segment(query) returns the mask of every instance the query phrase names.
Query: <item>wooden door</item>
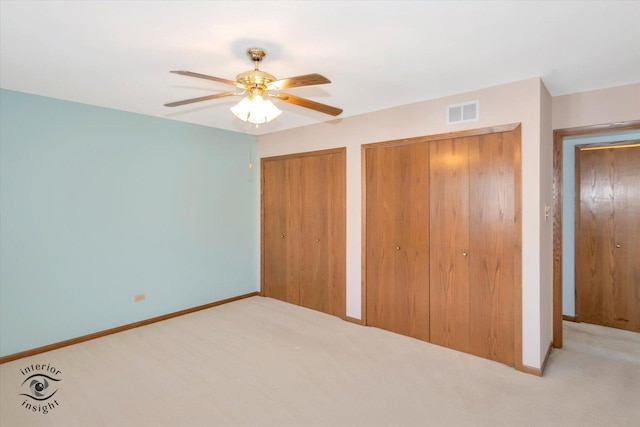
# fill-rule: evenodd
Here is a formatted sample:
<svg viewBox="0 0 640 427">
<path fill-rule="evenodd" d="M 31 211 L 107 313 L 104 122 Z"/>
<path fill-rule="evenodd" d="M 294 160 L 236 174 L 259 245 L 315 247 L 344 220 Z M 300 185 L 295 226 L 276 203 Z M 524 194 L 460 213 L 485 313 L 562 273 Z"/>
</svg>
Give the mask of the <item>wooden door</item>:
<svg viewBox="0 0 640 427">
<path fill-rule="evenodd" d="M 299 179 L 301 160 L 297 158 L 271 160 L 262 162 L 262 199 L 263 219 L 262 223 L 263 295 L 296 304 L 300 302 L 299 281 L 299 272 L 302 260 L 298 248 L 300 240 L 301 228 L 300 214 L 301 206 L 300 183 Z"/>
<path fill-rule="evenodd" d="M 300 252 L 302 256 L 300 286 L 300 305 L 334 315 L 344 316 L 346 311 L 345 236 L 345 162 L 344 153 L 332 153 L 322 155 L 303 157 L 300 170 L 301 200 L 301 241 Z"/>
<path fill-rule="evenodd" d="M 367 323 L 387 330 L 429 341 L 429 200 L 428 145 L 424 143 L 386 147 L 366 150 L 366 280 L 367 286 L 366 299 Z"/>
<path fill-rule="evenodd" d="M 329 190 L 326 196 L 327 218 L 327 229 L 325 243 L 322 247 L 326 254 L 328 283 L 327 308 L 324 312 L 341 317 L 346 317 L 346 188 L 346 149 L 330 155 L 328 166 L 329 170 L 326 186 Z"/>
<path fill-rule="evenodd" d="M 515 337 L 514 290 L 516 242 L 515 196 L 515 148 L 519 141 L 517 133 L 495 133 L 484 135 L 436 141 L 432 143 L 430 152 L 431 192 L 430 228 L 431 232 L 431 342 L 510 365 L 514 364 Z"/>
<path fill-rule="evenodd" d="M 470 247 L 469 240 L 469 141 L 474 138 L 459 138 L 431 142 L 430 151 L 430 237 L 430 266 L 431 342 L 465 352 L 469 352 L 470 317 L 469 260 Z"/>
<path fill-rule="evenodd" d="M 469 141 L 469 273 L 469 298 L 470 304 L 469 351 L 473 354 L 510 365 L 514 365 L 514 303 L 515 247 L 514 150 L 518 141 L 513 133 L 495 133 L 474 138 Z"/>
<path fill-rule="evenodd" d="M 580 321 L 640 332 L 640 145 L 636 140 L 630 144 L 606 147 L 577 147 L 577 159 L 576 178 L 579 197 L 576 210 L 576 311 Z"/>
<path fill-rule="evenodd" d="M 262 293 L 267 296 L 342 317 L 346 314 L 346 189 L 345 149 L 329 150 L 262 159 Z"/>
</svg>

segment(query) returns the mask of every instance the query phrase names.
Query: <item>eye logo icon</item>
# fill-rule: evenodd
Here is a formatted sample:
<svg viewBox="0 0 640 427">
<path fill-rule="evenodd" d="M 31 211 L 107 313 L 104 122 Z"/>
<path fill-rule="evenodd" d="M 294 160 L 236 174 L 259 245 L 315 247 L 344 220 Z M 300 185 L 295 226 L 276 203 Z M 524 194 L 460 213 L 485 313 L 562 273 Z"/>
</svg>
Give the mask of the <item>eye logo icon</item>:
<svg viewBox="0 0 640 427">
<path fill-rule="evenodd" d="M 42 374 L 34 374 L 25 379 L 22 384 L 23 388 L 28 382 L 29 393 L 21 393 L 20 395 L 26 396 L 32 399 L 39 401 L 49 400 L 58 390 L 54 387 L 52 387 L 50 382 L 56 382 L 61 380 Z"/>
<path fill-rule="evenodd" d="M 25 410 L 33 413 L 37 413 L 45 415 L 59 407 L 58 397 L 51 399 L 58 391 L 57 383 L 61 380 L 60 376 L 62 372 L 54 366 L 50 364 L 37 364 L 35 363 L 20 369 L 20 372 L 24 379 L 20 386 L 21 391 L 20 396 L 25 396 L 21 405 Z"/>
</svg>

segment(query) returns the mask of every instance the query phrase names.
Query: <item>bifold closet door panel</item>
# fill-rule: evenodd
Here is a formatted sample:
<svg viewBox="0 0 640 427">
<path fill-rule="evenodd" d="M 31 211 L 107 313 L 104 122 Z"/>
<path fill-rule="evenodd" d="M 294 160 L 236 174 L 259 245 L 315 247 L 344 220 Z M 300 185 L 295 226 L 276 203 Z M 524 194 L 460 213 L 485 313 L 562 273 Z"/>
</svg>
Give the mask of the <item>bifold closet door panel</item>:
<svg viewBox="0 0 640 427">
<path fill-rule="evenodd" d="M 469 257 L 470 272 L 469 285 L 470 313 L 470 353 L 510 365 L 514 364 L 514 258 L 515 246 L 514 171 L 514 150 L 517 140 L 513 140 L 513 133 L 496 133 L 477 137 L 469 141 L 469 186 L 469 232 L 470 236 Z"/>
<path fill-rule="evenodd" d="M 429 182 L 428 163 L 429 149 L 427 144 L 411 144 L 384 148 L 367 149 L 366 205 L 367 277 L 367 324 L 391 331 L 429 341 Z"/>
<path fill-rule="evenodd" d="M 342 317 L 346 316 L 346 151 L 330 155 L 330 171 L 327 183 L 330 192 L 327 204 L 328 209 L 327 228 L 328 232 L 325 249 L 328 253 L 327 257 L 329 282 L 328 289 L 329 308 L 327 313 Z"/>
<path fill-rule="evenodd" d="M 329 154 L 318 156 L 311 156 L 302 158 L 300 181 L 302 189 L 302 221 L 301 244 L 302 262 L 300 286 L 300 305 L 327 313 L 342 316 L 346 310 L 345 279 L 345 256 L 344 173 L 344 157 L 339 154 Z"/>
<path fill-rule="evenodd" d="M 395 159 L 394 169 L 399 171 L 396 182 L 398 186 L 395 193 L 396 219 L 395 233 L 396 237 L 395 267 L 396 307 L 400 314 L 404 312 L 404 322 L 398 322 L 398 326 L 404 330 L 407 335 L 426 341 L 430 340 L 429 261 L 429 173 L 428 168 L 429 146 L 425 143 L 397 147 L 399 152 Z"/>
<path fill-rule="evenodd" d="M 285 261 L 287 254 L 286 236 L 285 193 L 280 191 L 272 191 L 285 181 L 285 166 L 284 161 L 272 161 L 263 163 L 262 177 L 263 192 L 263 264 L 263 293 L 268 296 L 287 301 L 287 270 Z"/>
<path fill-rule="evenodd" d="M 301 218 L 302 204 L 302 189 L 300 181 L 300 175 L 302 167 L 302 158 L 292 158 L 286 160 L 286 173 L 285 182 L 275 191 L 285 191 L 285 212 L 288 236 L 287 241 L 287 253 L 284 261 L 287 265 L 287 293 L 288 297 L 287 301 L 296 304 L 300 304 L 300 271 L 302 266 L 303 258 L 300 251 L 302 230 L 302 222 Z"/>
<path fill-rule="evenodd" d="M 465 352 L 469 351 L 470 320 L 469 315 L 470 294 L 469 285 L 469 142 L 474 138 L 458 138 L 431 142 L 430 147 L 430 282 L 431 342 Z"/>
<path fill-rule="evenodd" d="M 366 282 L 366 317 L 368 325 L 401 333 L 396 326 L 396 317 L 394 288 L 393 284 L 395 280 L 395 221 L 394 200 L 395 188 L 394 153 L 392 148 L 381 148 L 379 149 L 367 149 L 366 154 Z"/>
<path fill-rule="evenodd" d="M 283 159 L 264 162 L 262 174 L 263 196 L 263 293 L 267 296 L 299 305 L 299 283 L 300 253 L 297 249 L 300 238 L 300 187 L 299 183 L 300 159 Z"/>
</svg>

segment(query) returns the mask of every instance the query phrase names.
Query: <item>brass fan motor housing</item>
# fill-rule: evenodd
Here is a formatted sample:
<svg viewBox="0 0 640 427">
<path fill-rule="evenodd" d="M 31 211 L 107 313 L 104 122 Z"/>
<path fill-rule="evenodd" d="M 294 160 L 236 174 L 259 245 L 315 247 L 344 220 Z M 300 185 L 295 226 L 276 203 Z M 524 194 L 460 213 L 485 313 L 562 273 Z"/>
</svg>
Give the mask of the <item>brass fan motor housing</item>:
<svg viewBox="0 0 640 427">
<path fill-rule="evenodd" d="M 267 90 L 267 86 L 272 82 L 277 80 L 274 76 L 268 73 L 258 70 L 252 70 L 241 73 L 237 76 L 236 81 L 244 85 L 248 88 L 259 88 L 265 91 Z"/>
<path fill-rule="evenodd" d="M 259 64 L 266 55 L 266 52 L 260 48 L 249 48 L 246 52 L 247 56 L 254 62 L 254 70 L 247 71 L 239 74 L 236 78 L 236 81 L 244 86 L 248 92 L 249 92 L 253 95 L 263 95 L 267 90 L 269 83 L 277 80 L 273 75 L 259 70 Z"/>
</svg>

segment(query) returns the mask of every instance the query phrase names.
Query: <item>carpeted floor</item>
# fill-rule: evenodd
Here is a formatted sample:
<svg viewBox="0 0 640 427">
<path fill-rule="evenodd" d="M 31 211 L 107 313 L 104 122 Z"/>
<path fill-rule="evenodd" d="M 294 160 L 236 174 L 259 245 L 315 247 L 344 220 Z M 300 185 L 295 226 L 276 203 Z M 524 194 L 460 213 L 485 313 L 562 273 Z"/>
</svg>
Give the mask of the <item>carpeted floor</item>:
<svg viewBox="0 0 640 427">
<path fill-rule="evenodd" d="M 331 316 L 267 298 L 255 297 L 5 364 L 0 366 L 0 423 L 1 427 L 36 426 L 275 426 L 640 426 L 640 334 L 595 326 L 565 322 L 565 348 L 552 351 L 544 378 L 519 373 L 510 367 L 377 329 L 358 326 Z M 34 412 L 24 402 L 35 403 L 20 393 L 30 392 L 24 371 L 35 363 L 59 369 L 43 393 L 59 390 Z M 54 407 L 42 414 L 46 402 Z"/>
</svg>

